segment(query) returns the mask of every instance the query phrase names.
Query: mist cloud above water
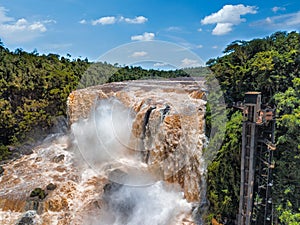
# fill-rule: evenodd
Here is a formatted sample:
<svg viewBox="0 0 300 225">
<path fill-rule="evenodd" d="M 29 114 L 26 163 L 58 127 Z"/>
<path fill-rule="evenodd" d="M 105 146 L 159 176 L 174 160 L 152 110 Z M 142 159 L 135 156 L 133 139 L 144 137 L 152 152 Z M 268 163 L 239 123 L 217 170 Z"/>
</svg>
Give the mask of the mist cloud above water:
<svg viewBox="0 0 300 225">
<path fill-rule="evenodd" d="M 102 100 L 97 103 L 89 118 L 72 124 L 72 133 L 74 137 L 74 141 L 86 162 L 95 170 L 97 174 L 105 174 L 111 181 L 106 185 L 111 185 L 115 187 L 113 191 L 105 192 L 100 196 L 101 200 L 104 204 L 96 214 L 88 214 L 84 221 L 88 225 L 167 225 L 179 219 L 180 215 L 185 216 L 191 213 L 192 206 L 184 198 L 183 193 L 178 186 L 167 184 L 163 181 L 155 181 L 151 180 L 151 175 L 144 171 L 140 175 L 138 169 L 144 166 L 138 157 L 128 156 L 128 146 L 131 136 L 131 128 L 135 114 L 116 99 L 110 98 L 111 99 Z M 120 172 L 125 174 L 125 178 L 121 176 L 124 179 L 110 179 L 111 171 L 120 169 L 113 166 L 124 163 L 123 170 L 127 166 L 131 166 L 137 168 L 135 173 Z M 100 171 L 109 166 L 110 170 Z M 124 185 L 132 182 L 135 186 Z"/>
<path fill-rule="evenodd" d="M 128 145 L 131 132 L 131 127 L 133 119 L 131 110 L 127 108 L 117 100 L 113 98 L 98 101 L 96 105 L 88 119 L 81 120 L 73 124 L 71 128 L 74 136 L 74 141 L 83 157 L 90 166 L 94 167 L 102 163 L 117 161 L 121 158 L 125 157 L 124 152 Z"/>
<path fill-rule="evenodd" d="M 113 193 L 107 199 L 108 203 L 104 210 L 102 210 L 99 216 L 89 220 L 89 224 L 94 225 L 100 225 L 104 224 L 109 225 L 162 225 L 168 225 L 179 219 L 180 215 L 187 215 L 191 210 L 191 204 L 186 201 L 183 197 L 183 194 L 173 187 L 166 187 L 165 182 L 156 182 L 155 184 L 145 187 L 137 187 L 123 186 Z"/>
</svg>

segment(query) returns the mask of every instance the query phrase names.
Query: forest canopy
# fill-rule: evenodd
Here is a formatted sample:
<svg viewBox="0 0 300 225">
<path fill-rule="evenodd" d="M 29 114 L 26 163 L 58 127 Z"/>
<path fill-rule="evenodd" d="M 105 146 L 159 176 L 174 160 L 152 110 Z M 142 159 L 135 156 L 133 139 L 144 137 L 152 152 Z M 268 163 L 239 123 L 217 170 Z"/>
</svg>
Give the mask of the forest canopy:
<svg viewBox="0 0 300 225">
<path fill-rule="evenodd" d="M 219 82 L 224 93 L 227 104 L 231 105 L 235 102 L 242 101 L 246 91 L 258 91 L 262 93 L 263 103 L 277 107 L 276 140 L 277 149 L 274 154 L 275 160 L 273 195 L 274 218 L 280 219 L 281 224 L 300 224 L 300 101 L 300 35 L 296 32 L 277 32 L 267 37 L 246 41 L 238 40 L 231 43 L 225 48 L 223 56 L 209 60 L 207 64 Z M 228 119 L 225 141 L 214 162 L 210 165 L 208 175 L 208 195 L 211 205 L 210 210 L 212 215 L 230 218 L 234 220 L 238 211 L 239 187 L 241 136 L 241 113 L 229 108 L 228 113 Z M 297 215 L 292 217 L 288 215 Z"/>
</svg>

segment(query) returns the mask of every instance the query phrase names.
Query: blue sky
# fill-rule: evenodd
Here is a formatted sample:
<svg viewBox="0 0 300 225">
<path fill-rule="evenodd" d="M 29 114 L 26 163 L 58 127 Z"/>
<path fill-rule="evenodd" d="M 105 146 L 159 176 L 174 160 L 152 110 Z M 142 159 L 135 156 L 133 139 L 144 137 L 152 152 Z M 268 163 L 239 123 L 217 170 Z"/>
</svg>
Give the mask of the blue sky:
<svg viewBox="0 0 300 225">
<path fill-rule="evenodd" d="M 247 40 L 264 37 L 278 30 L 290 31 L 295 30 L 299 32 L 300 26 L 300 5 L 299 0 L 281 1 L 256 0 L 250 1 L 220 1 L 178 0 L 174 1 L 166 0 L 112 0 L 108 1 L 74 0 L 54 0 L 50 1 L 36 0 L 0 0 L 0 37 L 5 46 L 12 50 L 20 48 L 30 52 L 36 49 L 40 53 L 54 53 L 64 56 L 69 53 L 73 57 L 86 57 L 90 60 L 95 60 L 104 53 L 121 45 L 142 41 L 149 41 L 153 40 L 170 42 L 188 49 L 205 61 L 213 57 L 220 56 L 225 47 L 234 40 Z M 145 57 L 148 52 L 142 50 L 135 52 L 134 58 Z M 193 66 L 194 61 L 185 58 L 185 66 Z"/>
</svg>

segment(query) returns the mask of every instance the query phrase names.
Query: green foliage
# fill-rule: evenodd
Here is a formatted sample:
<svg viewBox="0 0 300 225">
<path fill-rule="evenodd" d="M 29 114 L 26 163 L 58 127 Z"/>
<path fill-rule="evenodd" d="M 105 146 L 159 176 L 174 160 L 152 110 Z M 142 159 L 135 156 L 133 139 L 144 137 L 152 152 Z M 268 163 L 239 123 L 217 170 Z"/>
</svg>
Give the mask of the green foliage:
<svg viewBox="0 0 300 225">
<path fill-rule="evenodd" d="M 224 51 L 225 55 L 216 59 L 210 59 L 207 63 L 219 81 L 222 88 L 225 92 L 227 102 L 234 102 L 243 100 L 244 93 L 250 90 L 253 91 L 261 91 L 264 98 L 272 100 L 273 95 L 279 92 L 285 91 L 291 85 L 294 78 L 299 77 L 300 61 L 299 52 L 300 54 L 300 35 L 295 32 L 288 33 L 282 32 L 277 32 L 270 36 L 263 39 L 256 39 L 249 41 L 236 41 L 229 45 Z"/>
<path fill-rule="evenodd" d="M 299 208 L 298 213 L 293 210 L 293 208 L 292 204 L 288 199 L 287 202 L 283 205 L 284 204 L 280 204 L 277 208 L 277 212 L 279 213 L 279 219 L 282 225 L 299 225 L 300 223 L 300 210 Z"/>
<path fill-rule="evenodd" d="M 287 201 L 291 203 L 291 209 L 296 212 L 300 212 L 299 207 L 300 209 L 300 171 L 299 167 L 300 163 L 300 78 L 294 78 L 292 82 L 293 84 L 284 92 L 279 93 L 274 96 L 277 104 L 277 112 L 279 116 L 277 123 L 277 151 L 275 153 L 277 160 L 275 170 L 275 181 L 276 203 L 280 205 Z M 281 190 L 287 190 L 284 192 Z"/>
<path fill-rule="evenodd" d="M 7 157 L 11 154 L 10 151 L 9 151 L 7 146 L 1 145 L 0 146 L 0 161 L 3 160 L 7 159 Z"/>
<path fill-rule="evenodd" d="M 208 74 L 208 70 L 206 67 L 190 68 L 182 70 L 175 70 L 163 71 L 155 70 L 151 69 L 147 70 L 140 67 L 127 66 L 121 67 L 114 66 L 105 62 L 98 62 L 92 64 L 82 76 L 78 86 L 78 88 L 82 88 L 113 82 L 120 82 L 126 80 L 151 79 L 167 78 L 188 77 L 195 77 L 204 76 Z"/>
<path fill-rule="evenodd" d="M 277 149 L 274 153 L 275 166 L 274 173 L 273 201 L 275 205 L 282 206 L 287 202 L 291 203 L 290 208 L 284 208 L 286 212 L 280 211 L 282 208 L 277 208 L 277 213 L 285 224 L 289 224 L 285 218 L 290 216 L 290 213 L 299 213 L 300 203 L 300 171 L 299 167 L 300 161 L 300 58 L 300 35 L 296 32 L 276 32 L 270 36 L 262 39 L 256 39 L 248 41 L 236 41 L 227 46 L 222 57 L 210 60 L 206 63 L 213 72 L 225 94 L 225 99 L 228 104 L 239 101 L 243 101 L 244 93 L 248 91 L 262 91 L 263 103 L 277 105 L 277 116 L 276 135 Z M 219 214 L 226 216 L 231 215 L 233 220 L 238 211 L 238 200 L 234 205 L 229 202 L 239 199 L 233 199 L 233 193 L 238 193 L 240 183 L 238 179 L 229 178 L 235 176 L 239 176 L 240 169 L 232 159 L 233 158 L 238 162 L 240 156 L 230 154 L 234 152 L 237 154 L 240 144 L 240 132 L 233 132 L 237 124 L 229 122 L 227 125 L 226 137 L 216 159 L 209 167 L 209 173 L 210 179 L 208 185 L 208 195 L 211 202 L 210 213 Z M 284 190 L 290 190 L 289 194 L 284 194 Z M 233 182 L 232 187 L 228 186 Z"/>
<path fill-rule="evenodd" d="M 17 49 L 14 53 L 3 47 L 0 47 L 0 106 L 1 110 L 0 117 L 0 144 L 5 146 L 10 145 L 17 145 L 28 139 L 30 133 L 38 136 L 46 133 L 49 128 L 53 125 L 53 119 L 58 116 L 66 114 L 66 101 L 70 92 L 75 89 L 81 76 L 87 68 L 89 63 L 85 61 L 77 60 L 72 62 L 60 56 L 53 54 L 39 56 L 36 52 L 30 53 L 25 52 L 21 49 Z M 41 132 L 34 134 L 34 130 L 38 128 Z"/>
<path fill-rule="evenodd" d="M 217 155 L 216 159 L 209 165 L 208 170 L 208 197 L 210 204 L 210 212 L 216 216 L 220 214 L 229 218 L 234 218 L 236 214 L 236 204 L 239 198 L 239 188 L 236 184 L 240 182 L 240 152 L 241 142 L 242 120 L 242 115 L 240 111 L 233 113 L 226 125 L 226 130 L 225 139 L 221 148 Z"/>
</svg>

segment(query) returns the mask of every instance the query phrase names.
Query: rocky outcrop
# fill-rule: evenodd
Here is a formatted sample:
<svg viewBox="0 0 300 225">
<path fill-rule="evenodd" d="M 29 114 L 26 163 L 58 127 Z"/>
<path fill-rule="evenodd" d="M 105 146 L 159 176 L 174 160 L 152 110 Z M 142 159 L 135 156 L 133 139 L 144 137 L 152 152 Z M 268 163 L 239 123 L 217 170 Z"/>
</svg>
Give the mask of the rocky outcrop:
<svg viewBox="0 0 300 225">
<path fill-rule="evenodd" d="M 24 214 L 21 218 L 17 223 L 16 225 L 31 225 L 40 224 L 36 217 L 37 217 L 36 212 L 34 210 L 30 210 L 25 213 Z"/>
</svg>

